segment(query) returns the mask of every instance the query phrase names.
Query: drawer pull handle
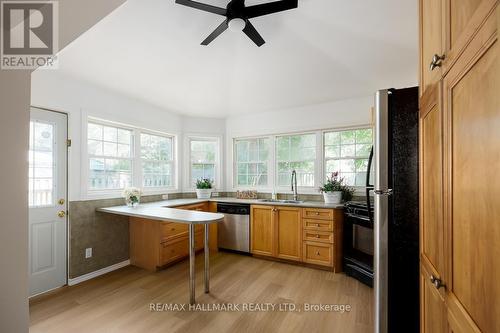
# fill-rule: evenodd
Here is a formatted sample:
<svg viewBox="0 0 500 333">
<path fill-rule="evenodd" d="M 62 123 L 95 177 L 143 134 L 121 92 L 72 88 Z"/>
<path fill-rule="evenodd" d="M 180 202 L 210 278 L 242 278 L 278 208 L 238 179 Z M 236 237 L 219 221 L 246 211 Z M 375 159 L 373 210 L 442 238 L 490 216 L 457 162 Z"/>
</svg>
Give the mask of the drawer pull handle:
<svg viewBox="0 0 500 333">
<path fill-rule="evenodd" d="M 445 285 L 442 281 L 442 280 L 438 278 L 433 275 L 431 275 L 430 278 L 431 283 L 437 288 L 435 289 L 441 289 L 439 288 L 445 287 Z"/>
<path fill-rule="evenodd" d="M 321 227 L 320 226 L 319 222 L 318 224 L 316 224 L 317 227 Z"/>
<path fill-rule="evenodd" d="M 314 214 L 318 215 L 321 213 L 317 212 Z"/>
<path fill-rule="evenodd" d="M 316 238 L 320 238 L 320 235 L 318 234 L 317 233 Z"/>
<path fill-rule="evenodd" d="M 320 252 L 318 251 L 316 251 L 316 255 L 319 256 L 320 254 Z"/>
</svg>

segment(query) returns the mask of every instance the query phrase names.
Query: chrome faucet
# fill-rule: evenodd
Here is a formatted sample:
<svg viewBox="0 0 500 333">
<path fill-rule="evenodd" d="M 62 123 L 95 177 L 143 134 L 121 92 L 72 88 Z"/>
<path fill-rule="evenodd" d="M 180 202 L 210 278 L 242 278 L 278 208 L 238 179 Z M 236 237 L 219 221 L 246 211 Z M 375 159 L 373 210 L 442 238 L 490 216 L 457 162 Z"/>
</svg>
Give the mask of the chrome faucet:
<svg viewBox="0 0 500 333">
<path fill-rule="evenodd" d="M 293 200 L 296 201 L 298 200 L 297 185 L 297 175 L 296 170 L 293 170 L 291 176 L 291 189 L 293 192 Z"/>
</svg>

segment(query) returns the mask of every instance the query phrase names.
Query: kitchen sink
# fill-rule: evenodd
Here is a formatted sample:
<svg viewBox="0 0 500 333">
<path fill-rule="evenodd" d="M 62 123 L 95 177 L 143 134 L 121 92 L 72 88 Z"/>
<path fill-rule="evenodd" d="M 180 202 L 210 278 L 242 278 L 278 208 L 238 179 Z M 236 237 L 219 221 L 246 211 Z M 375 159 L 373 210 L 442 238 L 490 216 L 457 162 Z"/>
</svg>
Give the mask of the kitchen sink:
<svg viewBox="0 0 500 333">
<path fill-rule="evenodd" d="M 286 200 L 268 199 L 262 199 L 258 200 L 261 202 L 274 203 L 292 204 L 300 204 L 304 202 L 305 201 L 295 200 Z"/>
</svg>

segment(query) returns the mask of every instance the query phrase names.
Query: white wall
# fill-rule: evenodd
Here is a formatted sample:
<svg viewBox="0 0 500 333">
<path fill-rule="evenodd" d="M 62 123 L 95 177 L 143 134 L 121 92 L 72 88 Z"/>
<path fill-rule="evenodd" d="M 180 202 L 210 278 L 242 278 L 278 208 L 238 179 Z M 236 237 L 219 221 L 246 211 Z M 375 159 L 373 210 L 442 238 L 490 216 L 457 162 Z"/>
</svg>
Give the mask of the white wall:
<svg viewBox="0 0 500 333">
<path fill-rule="evenodd" d="M 86 199 L 86 193 L 81 189 L 82 167 L 86 165 L 86 161 L 82 161 L 82 131 L 86 124 L 87 116 L 95 117 L 176 135 L 178 140 L 177 144 L 178 160 L 179 190 L 183 190 L 183 176 L 187 174 L 182 163 L 184 151 L 184 133 L 199 135 L 211 135 L 223 137 L 225 132 L 225 121 L 221 119 L 212 119 L 185 117 L 161 108 L 100 87 L 95 86 L 65 75 L 53 70 L 37 70 L 32 75 L 32 83 L 31 106 L 69 113 L 69 136 L 73 142 L 69 155 L 69 200 L 73 201 Z"/>
<path fill-rule="evenodd" d="M 28 299 L 28 186 L 27 178 L 28 166 L 27 156 L 28 146 L 30 92 L 30 72 L 25 70 L 17 70 L 5 71 L 1 70 L 0 75 L 0 134 L 2 159 L 0 177 L 0 184 L 4 190 L 0 192 L 0 206 L 2 213 L 0 220 L 0 263 L 2 270 L 0 277 L 0 332 L 28 332 L 29 322 Z M 66 0 L 59 2 L 60 47 L 63 47 L 122 3 L 125 0 Z"/>
<path fill-rule="evenodd" d="M 249 137 L 263 135 L 267 135 L 328 129 L 344 128 L 368 125 L 371 123 L 371 109 L 374 104 L 374 96 L 363 97 L 343 100 L 327 103 L 269 112 L 257 113 L 226 118 L 226 189 L 229 191 L 234 190 L 233 186 L 232 171 L 233 167 L 232 160 L 233 149 L 232 144 L 234 138 Z"/>
</svg>

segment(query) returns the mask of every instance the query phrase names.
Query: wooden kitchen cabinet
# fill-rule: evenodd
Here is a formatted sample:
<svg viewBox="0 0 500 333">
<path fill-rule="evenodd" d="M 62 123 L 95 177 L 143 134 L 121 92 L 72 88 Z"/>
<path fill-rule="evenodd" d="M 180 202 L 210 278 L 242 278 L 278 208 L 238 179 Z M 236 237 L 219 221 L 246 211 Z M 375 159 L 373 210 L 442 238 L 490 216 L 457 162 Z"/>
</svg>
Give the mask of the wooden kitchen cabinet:
<svg viewBox="0 0 500 333">
<path fill-rule="evenodd" d="M 189 253 L 188 225 L 182 223 L 158 221 L 134 217 L 130 217 L 129 229 L 130 241 L 130 258 L 131 264 L 149 270 L 157 270 L 163 267 L 188 257 Z M 195 248 L 197 252 L 204 248 L 204 225 L 195 225 Z M 208 211 L 210 207 L 208 202 L 204 202 L 196 204 L 176 207 L 174 208 L 201 211 Z M 216 223 L 210 226 L 210 250 L 217 249 L 217 234 Z"/>
<path fill-rule="evenodd" d="M 258 255 L 267 256 L 289 260 L 301 261 L 302 257 L 301 247 L 302 245 L 302 231 L 301 212 L 300 208 L 281 206 L 251 205 L 251 252 Z"/>
<path fill-rule="evenodd" d="M 448 294 L 447 302 L 449 310 L 458 321 L 471 323 L 483 332 L 500 332 L 500 267 L 499 263 L 500 245 L 500 206 L 498 202 L 500 183 L 500 100 L 499 96 L 500 86 L 499 46 L 497 32 L 500 14 L 498 6 L 496 12 L 491 14 L 443 81 L 444 95 L 446 154 L 446 163 L 451 166 L 446 172 L 446 177 L 449 181 L 446 190 L 446 229 L 449 235 L 448 252 L 449 258 L 447 286 Z"/>
<path fill-rule="evenodd" d="M 444 261 L 444 217 L 443 192 L 444 188 L 443 184 L 444 180 L 443 139 L 443 107 L 441 102 L 442 98 L 442 85 L 440 81 L 431 88 L 427 90 L 420 102 L 419 118 L 420 152 L 420 226 L 420 235 L 421 261 L 425 261 L 437 278 L 443 279 L 443 274 L 445 270 Z"/>
<path fill-rule="evenodd" d="M 251 253 L 264 256 L 275 256 L 274 246 L 275 236 L 274 215 L 273 206 L 257 205 L 251 205 Z"/>
<path fill-rule="evenodd" d="M 276 257 L 289 260 L 298 261 L 302 261 L 302 231 L 301 208 L 278 206 L 274 208 L 275 227 L 276 238 L 275 236 L 276 252 Z"/>
<path fill-rule="evenodd" d="M 442 67 L 442 78 L 436 83 L 424 87 L 420 103 L 421 223 L 420 227 L 421 245 L 421 332 L 500 332 L 500 268 L 498 255 L 500 251 L 500 208 L 498 202 L 500 183 L 500 121 L 500 70 L 498 58 L 498 30 L 500 14 L 497 0 L 443 0 L 445 5 L 445 50 L 447 58 Z"/>
<path fill-rule="evenodd" d="M 419 0 L 420 33 L 420 95 L 423 96 L 426 90 L 441 80 L 454 65 L 484 23 L 485 18 L 495 10 L 498 0 Z M 434 60 L 435 67 L 430 67 Z"/>
<path fill-rule="evenodd" d="M 307 208 L 284 206 L 251 205 L 251 250 L 252 254 L 308 264 L 329 269 L 338 272 L 342 272 L 342 247 L 343 209 Z"/>
<path fill-rule="evenodd" d="M 443 41 L 444 17 L 444 0 L 420 0 L 420 4 L 419 8 L 420 14 L 420 94 L 423 95 L 427 88 L 433 85 L 441 79 L 441 67 L 437 66 L 432 69 L 430 67 L 434 57 L 436 56 L 441 57 L 444 53 Z"/>
<path fill-rule="evenodd" d="M 432 273 L 427 270 L 425 265 L 421 265 L 420 278 L 421 291 L 420 295 L 421 305 L 421 333 L 447 333 L 447 316 L 443 293 L 443 292 L 436 288 L 431 279 Z"/>
</svg>

